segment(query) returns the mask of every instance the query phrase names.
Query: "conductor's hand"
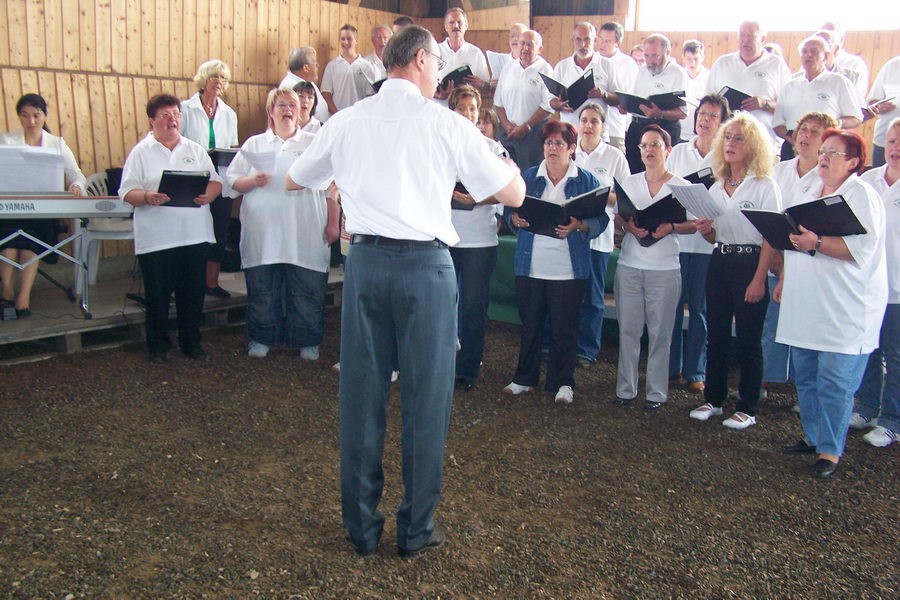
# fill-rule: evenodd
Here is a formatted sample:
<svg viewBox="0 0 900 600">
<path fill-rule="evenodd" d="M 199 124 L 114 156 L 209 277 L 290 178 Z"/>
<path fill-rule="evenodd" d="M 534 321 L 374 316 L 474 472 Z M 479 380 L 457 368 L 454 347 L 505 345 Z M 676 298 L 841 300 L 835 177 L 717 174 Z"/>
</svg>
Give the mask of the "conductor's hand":
<svg viewBox="0 0 900 600">
<path fill-rule="evenodd" d="M 146 199 L 147 204 L 152 206 L 156 206 L 164 204 L 170 201 L 170 197 L 168 195 L 156 192 L 148 192 Z"/>
<path fill-rule="evenodd" d="M 340 227 L 338 222 L 334 223 L 329 223 L 326 227 L 324 231 L 324 238 L 327 244 L 331 244 L 340 238 Z"/>
<path fill-rule="evenodd" d="M 518 212 L 514 212 L 511 216 L 510 220 L 513 225 L 518 228 L 527 228 L 530 226 L 529 222 L 519 216 Z"/>
<path fill-rule="evenodd" d="M 582 226 L 582 222 L 574 217 L 570 217 L 570 222 L 566 225 L 557 226 L 555 230 L 556 235 L 560 238 L 564 239 L 571 233 L 578 230 Z"/>
</svg>

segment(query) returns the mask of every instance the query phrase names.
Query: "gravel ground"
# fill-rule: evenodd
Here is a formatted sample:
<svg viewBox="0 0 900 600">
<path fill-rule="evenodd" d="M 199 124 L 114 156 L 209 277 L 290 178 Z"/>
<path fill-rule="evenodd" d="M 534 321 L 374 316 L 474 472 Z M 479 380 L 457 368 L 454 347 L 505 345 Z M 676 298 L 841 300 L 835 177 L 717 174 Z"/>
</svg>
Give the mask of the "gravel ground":
<svg viewBox="0 0 900 600">
<path fill-rule="evenodd" d="M 397 383 L 393 388 L 386 445 L 385 534 L 376 557 L 359 559 L 344 540 L 340 517 L 337 436 L 337 376 L 329 368 L 337 359 L 338 313 L 329 311 L 327 339 L 319 362 L 307 363 L 283 349 L 262 360 L 247 359 L 242 330 L 210 331 L 204 340 L 212 361 L 200 365 L 180 356 L 161 368 L 148 364 L 141 346 L 60 357 L 46 362 L 0 368 L 0 595 L 6 598 L 308 598 L 313 599 L 508 598 L 898 598 L 897 520 L 899 491 L 897 450 L 870 448 L 852 431 L 842 467 L 833 481 L 815 481 L 808 475 L 813 458 L 784 456 L 778 449 L 801 435 L 787 390 L 775 391 L 761 407 L 758 425 L 742 433 L 687 418 L 697 398 L 678 388 L 658 414 L 613 406 L 616 348 L 610 345 L 592 370 L 579 370 L 575 404 L 563 408 L 542 391 L 511 399 L 498 393 L 515 368 L 518 328 L 491 323 L 482 381 L 474 391 L 457 394 L 447 452 L 444 495 L 436 516 L 449 532 L 445 547 L 411 562 L 397 558 L 392 517 L 400 498 Z"/>
</svg>

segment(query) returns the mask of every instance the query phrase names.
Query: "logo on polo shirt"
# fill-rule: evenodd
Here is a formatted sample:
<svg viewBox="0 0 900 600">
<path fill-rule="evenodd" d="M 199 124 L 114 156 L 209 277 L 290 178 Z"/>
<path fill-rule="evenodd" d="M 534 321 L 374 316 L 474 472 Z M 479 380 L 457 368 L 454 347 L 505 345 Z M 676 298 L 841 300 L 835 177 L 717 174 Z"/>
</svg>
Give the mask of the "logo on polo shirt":
<svg viewBox="0 0 900 600">
<path fill-rule="evenodd" d="M 608 169 L 604 167 L 597 167 L 593 170 L 599 175 L 604 175 L 608 173 Z"/>
<path fill-rule="evenodd" d="M 805 194 L 810 190 L 811 186 L 812 185 L 805 185 L 801 190 L 802 193 Z"/>
<path fill-rule="evenodd" d="M 817 99 L 821 101 L 826 102 L 830 100 L 831 99 L 831 95 L 825 92 L 821 92 L 817 94 Z"/>
<path fill-rule="evenodd" d="M 528 82 L 529 80 L 530 85 L 535 86 L 542 85 L 542 82 L 535 78 L 529 78 Z"/>
<path fill-rule="evenodd" d="M 197 161 L 192 157 L 187 156 L 182 159 L 183 163 L 188 164 L 193 164 Z"/>
<path fill-rule="evenodd" d="M 746 200 L 741 202 L 740 203 L 739 205 L 740 209 L 752 209 L 756 208 L 756 207 L 753 202 L 753 201 Z"/>
<path fill-rule="evenodd" d="M 893 204 L 896 206 L 900 207 L 900 198 L 899 198 L 895 200 Z"/>
<path fill-rule="evenodd" d="M 654 85 L 655 89 L 661 90 L 666 86 L 661 82 L 656 82 Z"/>
</svg>

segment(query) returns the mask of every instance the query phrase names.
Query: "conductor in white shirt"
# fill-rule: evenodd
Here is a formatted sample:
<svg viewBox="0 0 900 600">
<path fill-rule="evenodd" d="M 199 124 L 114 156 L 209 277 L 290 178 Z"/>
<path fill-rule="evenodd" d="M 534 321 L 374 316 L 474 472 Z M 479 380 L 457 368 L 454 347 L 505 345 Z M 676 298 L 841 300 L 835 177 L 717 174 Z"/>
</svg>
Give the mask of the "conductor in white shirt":
<svg viewBox="0 0 900 600">
<path fill-rule="evenodd" d="M 382 457 L 389 384 L 393 362 L 398 360 L 403 379 L 400 402 L 403 419 L 401 436 L 404 494 L 397 513 L 397 545 L 401 556 L 413 557 L 444 542 L 443 528 L 435 525 L 433 514 L 440 496 L 443 456 L 453 391 L 457 326 L 455 273 L 448 248 L 459 240 L 451 221 L 450 199 L 457 176 L 477 202 L 493 195 L 501 203 L 519 207 L 524 199 L 524 182 L 514 170 L 491 152 L 477 128 L 465 118 L 432 102 L 440 63 L 437 44 L 427 29 L 409 25 L 395 34 L 386 47 L 384 60 L 389 76 L 378 93 L 333 116 L 288 172 L 287 188 L 324 188 L 334 179 L 341 191 L 347 229 L 353 238 L 346 262 L 342 311 L 340 397 L 341 487 L 343 520 L 353 546 L 361 556 L 376 553 L 385 517 L 377 510 L 384 483 Z"/>
</svg>

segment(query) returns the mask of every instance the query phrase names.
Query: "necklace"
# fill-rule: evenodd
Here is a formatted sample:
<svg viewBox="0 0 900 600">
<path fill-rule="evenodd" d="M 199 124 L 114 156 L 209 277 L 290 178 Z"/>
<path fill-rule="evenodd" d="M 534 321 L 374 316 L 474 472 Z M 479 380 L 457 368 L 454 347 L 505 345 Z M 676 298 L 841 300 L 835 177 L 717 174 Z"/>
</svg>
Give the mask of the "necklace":
<svg viewBox="0 0 900 600">
<path fill-rule="evenodd" d="M 726 180 L 726 185 L 729 186 L 734 187 L 738 187 L 744 180 L 744 178 L 739 179 L 741 180 L 735 181 L 730 181 Z"/>
<path fill-rule="evenodd" d="M 662 175 L 658 178 L 654 180 L 652 180 L 648 177 L 645 175 L 646 182 L 649 184 L 655 184 L 660 182 L 667 178 L 667 176 L 671 174 L 667 171 L 664 171 Z"/>
<path fill-rule="evenodd" d="M 216 105 L 214 104 L 211 106 L 206 104 L 201 97 L 201 104 L 208 115 L 209 118 L 212 119 L 216 111 Z"/>
</svg>

